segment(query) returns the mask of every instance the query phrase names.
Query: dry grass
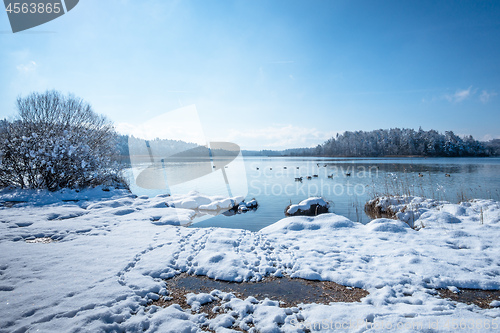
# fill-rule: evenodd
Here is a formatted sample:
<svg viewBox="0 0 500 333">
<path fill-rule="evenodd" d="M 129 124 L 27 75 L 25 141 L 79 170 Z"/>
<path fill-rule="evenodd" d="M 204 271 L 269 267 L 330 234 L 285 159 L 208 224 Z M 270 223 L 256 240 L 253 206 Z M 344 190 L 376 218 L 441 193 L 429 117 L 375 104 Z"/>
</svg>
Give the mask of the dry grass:
<svg viewBox="0 0 500 333">
<path fill-rule="evenodd" d="M 380 205 L 379 206 L 380 200 L 378 197 L 374 199 L 369 201 L 365 204 L 364 210 L 367 215 L 372 219 L 383 218 L 397 219 L 396 216 L 396 212 L 393 212 L 389 207 L 386 209 Z"/>
<path fill-rule="evenodd" d="M 438 290 L 440 297 L 450 299 L 454 301 L 469 304 L 474 304 L 481 308 L 486 309 L 491 309 L 490 303 L 495 300 L 500 300 L 500 290 L 491 290 L 469 289 L 461 289 L 459 293 L 455 293 L 447 289 L 440 289 Z"/>
</svg>

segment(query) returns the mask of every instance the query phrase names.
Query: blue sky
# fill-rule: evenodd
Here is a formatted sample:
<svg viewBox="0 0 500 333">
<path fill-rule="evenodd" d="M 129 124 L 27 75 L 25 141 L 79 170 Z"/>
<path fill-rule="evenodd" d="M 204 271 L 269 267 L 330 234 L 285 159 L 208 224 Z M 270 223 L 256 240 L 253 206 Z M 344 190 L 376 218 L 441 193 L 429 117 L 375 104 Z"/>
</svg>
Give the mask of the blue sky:
<svg viewBox="0 0 500 333">
<path fill-rule="evenodd" d="M 460 135 L 471 134 L 479 139 L 500 138 L 500 1 L 330 1 L 324 0 L 282 1 L 240 0 L 234 1 L 100 0 L 82 0 L 72 11 L 55 20 L 24 32 L 12 34 L 6 13 L 0 14 L 0 118 L 15 115 L 15 98 L 32 92 L 53 89 L 73 93 L 91 103 L 95 111 L 110 117 L 121 131 L 138 132 L 141 123 L 180 107 L 195 104 L 207 140 L 230 140 L 247 149 L 275 149 L 317 145 L 338 132 L 398 127 L 451 130 Z"/>
</svg>

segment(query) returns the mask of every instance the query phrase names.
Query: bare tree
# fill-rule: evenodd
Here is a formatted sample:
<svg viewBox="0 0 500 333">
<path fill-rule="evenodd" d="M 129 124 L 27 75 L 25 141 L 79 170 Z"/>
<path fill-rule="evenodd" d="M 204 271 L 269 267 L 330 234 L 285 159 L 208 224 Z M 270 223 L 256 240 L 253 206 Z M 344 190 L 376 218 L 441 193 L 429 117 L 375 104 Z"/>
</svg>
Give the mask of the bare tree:
<svg viewBox="0 0 500 333">
<path fill-rule="evenodd" d="M 0 186 L 14 186 L 12 187 L 56 190 L 62 188 L 78 188 L 103 184 L 116 185 L 123 182 L 120 176 L 120 169 L 115 157 L 117 153 L 116 134 L 112 123 L 102 116 L 95 113 L 87 102 L 72 95 L 65 96 L 56 91 L 48 91 L 44 93 L 34 93 L 17 99 L 18 119 L 0 126 Z"/>
</svg>

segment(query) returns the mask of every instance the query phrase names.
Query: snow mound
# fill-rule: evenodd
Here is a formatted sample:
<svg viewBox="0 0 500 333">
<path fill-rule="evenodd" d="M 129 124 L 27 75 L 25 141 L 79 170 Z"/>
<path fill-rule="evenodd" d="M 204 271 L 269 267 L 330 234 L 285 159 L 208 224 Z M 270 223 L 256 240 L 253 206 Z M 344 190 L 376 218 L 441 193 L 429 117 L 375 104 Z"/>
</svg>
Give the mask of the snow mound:
<svg viewBox="0 0 500 333">
<path fill-rule="evenodd" d="M 190 305 L 193 311 L 199 311 L 200 307 L 205 304 L 209 303 L 215 300 L 216 298 L 211 295 L 207 293 L 193 294 L 195 293 L 190 293 L 186 295 L 186 301 L 188 305 Z"/>
<path fill-rule="evenodd" d="M 447 212 L 443 211 L 436 212 L 434 211 L 427 212 L 423 213 L 418 220 L 419 224 L 422 226 L 430 225 L 435 224 L 450 224 L 461 223 L 461 220 L 457 217 Z"/>
<path fill-rule="evenodd" d="M 157 216 L 151 219 L 151 223 L 155 225 L 177 225 L 175 226 L 184 225 L 192 221 L 196 214 L 193 210 L 187 209 L 175 209 L 171 208 L 163 210 L 163 214 L 161 216 Z"/>
<path fill-rule="evenodd" d="M 170 207 L 181 208 L 196 210 L 206 210 L 210 211 L 227 210 L 232 209 L 236 205 L 242 201 L 243 201 L 244 197 L 240 196 L 229 198 L 218 196 L 206 196 L 193 191 L 186 196 L 173 196 L 168 198 L 167 202 Z"/>
<path fill-rule="evenodd" d="M 285 218 L 271 225 L 261 229 L 260 233 L 274 233 L 279 232 L 286 233 L 290 231 L 298 231 L 311 230 L 328 229 L 351 228 L 358 224 L 353 222 L 345 217 L 331 213 L 327 214 L 324 214 L 314 217 L 297 216 L 293 217 Z"/>
<path fill-rule="evenodd" d="M 376 219 L 368 223 L 366 226 L 367 229 L 373 232 L 380 232 L 403 233 L 411 230 L 409 226 L 405 223 L 401 221 L 393 220 L 385 218 Z"/>
</svg>

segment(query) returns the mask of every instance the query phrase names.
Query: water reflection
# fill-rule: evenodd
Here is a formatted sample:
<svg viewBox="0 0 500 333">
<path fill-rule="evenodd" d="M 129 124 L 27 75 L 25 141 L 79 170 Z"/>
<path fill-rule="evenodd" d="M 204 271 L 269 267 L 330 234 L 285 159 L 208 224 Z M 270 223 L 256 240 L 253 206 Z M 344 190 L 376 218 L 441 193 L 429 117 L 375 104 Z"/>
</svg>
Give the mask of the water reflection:
<svg viewBox="0 0 500 333">
<path fill-rule="evenodd" d="M 258 230 L 279 220 L 284 218 L 284 209 L 291 203 L 297 203 L 308 197 L 321 196 L 330 202 L 332 212 L 346 216 L 352 220 L 365 223 L 371 219 L 364 213 L 364 203 L 376 195 L 390 194 L 395 195 L 407 194 L 457 202 L 473 198 L 482 198 L 500 200 L 500 158 L 407 158 L 389 159 L 377 158 L 369 159 L 272 157 L 274 158 L 246 157 L 245 164 L 248 192 L 247 199 L 256 198 L 259 203 L 259 209 L 245 214 L 236 214 L 231 216 L 219 215 L 193 225 L 197 227 L 208 227 L 215 226 Z M 193 183 L 190 190 L 186 185 L 186 193 L 192 189 L 200 189 L 201 193 L 211 195 L 225 192 L 225 188 L 217 188 L 217 184 L 205 184 Z M 170 167 L 178 168 L 178 172 L 182 173 L 187 166 L 181 163 Z M 227 172 L 231 172 L 231 165 L 228 165 Z M 302 181 L 295 180 L 302 177 Z"/>
</svg>

